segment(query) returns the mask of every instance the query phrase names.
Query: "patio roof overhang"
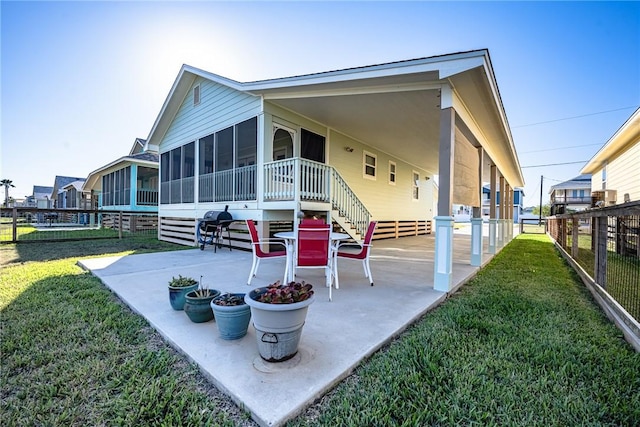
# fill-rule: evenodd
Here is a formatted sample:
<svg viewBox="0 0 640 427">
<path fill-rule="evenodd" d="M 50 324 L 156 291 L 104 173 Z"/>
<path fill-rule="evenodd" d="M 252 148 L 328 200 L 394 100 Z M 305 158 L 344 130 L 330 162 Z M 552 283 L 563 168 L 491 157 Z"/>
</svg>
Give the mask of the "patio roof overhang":
<svg viewBox="0 0 640 427">
<path fill-rule="evenodd" d="M 489 182 L 489 165 L 493 163 L 512 187 L 522 187 L 524 182 L 517 155 L 490 62 L 488 50 L 479 50 L 349 69 L 247 83 L 242 83 L 186 65 L 180 71 L 147 139 L 147 147 L 157 148 L 187 92 L 195 80 L 199 76 L 240 91 L 259 96 L 264 100 L 299 114 L 434 174 L 438 174 L 440 110 L 452 107 L 456 112 L 455 139 L 485 149 L 484 181 Z"/>
<path fill-rule="evenodd" d="M 493 161 L 512 187 L 523 186 L 524 182 L 513 142 L 486 51 L 482 50 L 458 54 L 303 76 L 247 84 L 245 90 L 281 107 L 295 112 L 434 174 L 438 174 L 440 109 L 452 107 L 456 110 L 456 141 L 466 141 L 477 147 L 482 146 L 488 155 L 485 164 L 485 180 L 489 181 L 489 165 Z"/>
</svg>

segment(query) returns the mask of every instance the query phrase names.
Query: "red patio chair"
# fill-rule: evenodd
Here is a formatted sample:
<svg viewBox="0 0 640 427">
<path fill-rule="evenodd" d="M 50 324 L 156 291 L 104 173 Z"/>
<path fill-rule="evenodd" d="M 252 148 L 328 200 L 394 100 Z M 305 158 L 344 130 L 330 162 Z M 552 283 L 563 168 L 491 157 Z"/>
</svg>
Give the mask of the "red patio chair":
<svg viewBox="0 0 640 427">
<path fill-rule="evenodd" d="M 287 256 L 286 245 L 284 241 L 277 239 L 266 238 L 260 239 L 254 221 L 252 220 L 245 220 L 251 237 L 251 246 L 253 254 L 253 262 L 250 273 L 248 278 L 247 285 L 250 285 L 252 278 L 256 276 L 259 265 L 261 259 L 286 258 Z M 261 245 L 264 243 L 269 244 L 269 245 L 274 244 L 283 246 L 284 250 L 280 251 L 276 251 L 264 252 Z M 284 278 L 282 283 L 286 283 L 286 279 L 288 271 L 288 262 L 285 262 L 285 271 Z"/>
<path fill-rule="evenodd" d="M 353 247 L 357 245 L 347 243 L 339 246 L 336 255 L 336 263 L 335 267 L 337 273 L 337 258 L 353 259 L 362 261 L 365 275 L 369 280 L 372 287 L 374 285 L 369 262 L 369 258 L 372 238 L 378 221 L 371 221 L 369 225 L 363 241 L 356 246 L 361 249 L 357 252 L 348 252 L 339 250 L 351 246 Z M 336 288 L 338 288 L 338 283 Z"/>
<path fill-rule="evenodd" d="M 326 286 L 329 287 L 329 299 L 331 302 L 331 292 L 333 271 L 332 266 L 332 255 L 330 247 L 330 228 L 328 224 L 321 227 L 315 225 L 310 228 L 301 225 L 298 229 L 297 240 L 296 260 L 294 268 L 294 275 L 298 268 L 323 268 L 325 272 L 325 276 Z"/>
</svg>

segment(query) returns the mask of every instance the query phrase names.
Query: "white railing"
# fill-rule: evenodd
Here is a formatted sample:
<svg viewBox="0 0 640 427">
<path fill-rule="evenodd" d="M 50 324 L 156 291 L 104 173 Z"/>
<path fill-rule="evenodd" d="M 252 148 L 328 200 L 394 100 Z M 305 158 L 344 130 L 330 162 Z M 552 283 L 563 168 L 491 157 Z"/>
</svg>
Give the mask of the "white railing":
<svg viewBox="0 0 640 427">
<path fill-rule="evenodd" d="M 332 208 L 338 211 L 338 214 L 346 219 L 356 230 L 363 237 L 367 230 L 371 215 L 364 205 L 351 189 L 346 182 L 335 169 L 332 169 L 332 187 L 331 196 Z"/>
<path fill-rule="evenodd" d="M 360 200 L 334 168 L 325 164 L 299 158 L 291 158 L 265 164 L 264 187 L 264 201 L 280 201 L 287 200 L 306 201 L 331 202 L 332 208 L 338 211 L 339 215 L 343 217 L 362 235 L 366 232 L 371 215 Z M 296 175 L 294 171 L 300 171 Z"/>
<path fill-rule="evenodd" d="M 256 165 L 248 166 L 205 174 L 199 176 L 199 187 L 198 202 L 226 201 L 243 200 L 256 200 Z"/>
<path fill-rule="evenodd" d="M 295 200 L 295 195 L 294 186 L 295 176 L 294 172 L 295 168 L 296 159 L 290 158 L 273 162 L 265 163 L 264 168 L 264 201 Z"/>
<path fill-rule="evenodd" d="M 137 191 L 136 204 L 140 206 L 158 206 L 158 190 L 141 189 Z"/>
</svg>

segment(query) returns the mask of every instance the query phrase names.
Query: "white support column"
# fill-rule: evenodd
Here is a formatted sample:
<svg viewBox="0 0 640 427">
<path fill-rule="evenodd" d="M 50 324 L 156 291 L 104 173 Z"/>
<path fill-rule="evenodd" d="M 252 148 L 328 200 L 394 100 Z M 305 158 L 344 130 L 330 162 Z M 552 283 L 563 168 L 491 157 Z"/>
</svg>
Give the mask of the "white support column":
<svg viewBox="0 0 640 427">
<path fill-rule="evenodd" d="M 511 234 L 509 229 L 512 228 L 510 222 L 510 208 L 511 202 L 510 204 L 511 189 L 509 184 L 505 181 L 505 200 L 504 198 L 505 204 L 504 208 L 505 210 L 505 217 L 504 215 L 505 223 L 505 233 L 504 240 L 505 246 L 511 239 Z"/>
<path fill-rule="evenodd" d="M 483 180 L 484 152 L 482 147 L 477 147 L 479 164 L 478 171 L 478 202 L 479 206 L 473 208 L 473 217 L 471 220 L 471 258 L 470 262 L 472 266 L 481 266 L 483 257 L 483 222 L 482 218 Z"/>
<path fill-rule="evenodd" d="M 497 190 L 496 185 L 496 180 L 497 168 L 495 165 L 491 165 L 490 172 L 490 195 L 489 228 L 489 254 L 495 254 L 496 252 L 497 237 L 496 234 L 497 230 L 496 207 L 496 194 Z"/>
<path fill-rule="evenodd" d="M 482 255 L 483 237 L 482 232 L 483 226 L 483 222 L 482 218 L 472 218 L 471 221 L 471 266 L 482 266 Z"/>
<path fill-rule="evenodd" d="M 499 249 L 504 246 L 504 233 L 505 229 L 504 224 L 504 210 L 505 188 L 504 177 L 500 175 L 499 184 L 500 182 L 499 195 L 499 219 L 497 225 L 497 248 Z"/>
<path fill-rule="evenodd" d="M 455 134 L 455 110 L 451 108 L 444 108 L 440 112 L 439 167 L 438 214 L 435 218 L 435 241 L 436 239 L 434 258 L 434 289 L 443 292 L 448 292 L 452 289 L 453 247 L 453 239 L 454 219 L 452 215 L 453 172 L 454 164 Z"/>
<path fill-rule="evenodd" d="M 509 238 L 510 242 L 513 239 L 514 235 L 514 225 L 513 221 L 514 217 L 514 191 L 512 187 L 510 185 L 509 190 Z"/>
<path fill-rule="evenodd" d="M 452 286 L 452 275 L 453 241 L 454 219 L 452 216 L 437 216 L 434 218 L 436 230 L 435 238 L 434 271 L 434 289 L 438 291 L 447 292 L 451 290 Z"/>
</svg>

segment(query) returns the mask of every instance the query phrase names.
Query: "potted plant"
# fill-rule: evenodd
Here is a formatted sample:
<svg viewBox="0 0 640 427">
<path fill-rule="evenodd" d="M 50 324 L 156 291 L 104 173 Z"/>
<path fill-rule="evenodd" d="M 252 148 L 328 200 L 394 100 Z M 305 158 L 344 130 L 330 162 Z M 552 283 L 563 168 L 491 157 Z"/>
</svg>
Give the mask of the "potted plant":
<svg viewBox="0 0 640 427">
<path fill-rule="evenodd" d="M 220 291 L 214 289 L 210 289 L 205 285 L 202 284 L 202 275 L 200 279 L 200 284 L 198 288 L 187 293 L 185 297 L 184 311 L 193 323 L 201 323 L 209 321 L 213 319 L 214 315 L 210 305 L 211 301 L 216 297 L 220 295 Z"/>
<path fill-rule="evenodd" d="M 227 340 L 232 340 L 241 338 L 246 335 L 251 316 L 250 308 L 246 303 L 244 299 L 245 293 L 226 293 L 214 298 L 211 302 L 211 306 L 221 338 Z"/>
<path fill-rule="evenodd" d="M 246 303 L 250 306 L 260 355 L 265 360 L 271 362 L 279 362 L 287 360 L 296 355 L 308 307 L 315 299 L 311 284 L 292 282 L 283 285 L 278 281 L 268 286 L 255 289 L 245 296 Z"/>
<path fill-rule="evenodd" d="M 180 275 L 178 278 L 172 277 L 168 284 L 169 294 L 169 299 L 171 306 L 174 310 L 183 310 L 185 302 L 185 295 L 190 292 L 198 288 L 198 281 L 190 277 L 184 277 Z"/>
</svg>

